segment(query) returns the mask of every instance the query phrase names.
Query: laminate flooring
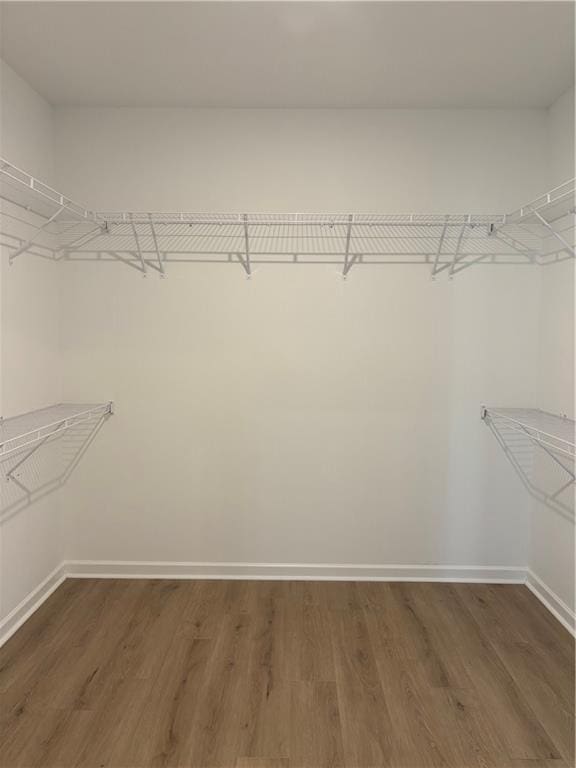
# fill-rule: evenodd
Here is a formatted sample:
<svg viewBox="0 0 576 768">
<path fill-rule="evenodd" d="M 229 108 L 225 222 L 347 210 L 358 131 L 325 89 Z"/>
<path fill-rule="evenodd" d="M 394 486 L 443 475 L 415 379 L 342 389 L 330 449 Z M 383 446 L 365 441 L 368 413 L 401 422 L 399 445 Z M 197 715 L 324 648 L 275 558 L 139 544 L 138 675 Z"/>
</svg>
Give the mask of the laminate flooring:
<svg viewBox="0 0 576 768">
<path fill-rule="evenodd" d="M 0 765 L 4 768 L 146 768 L 156 766 L 179 768 L 377 768 L 574 768 L 574 642 L 570 635 L 524 586 L 506 585 L 352 582 L 300 582 L 70 579 L 65 582 L 0 650 Z"/>
</svg>

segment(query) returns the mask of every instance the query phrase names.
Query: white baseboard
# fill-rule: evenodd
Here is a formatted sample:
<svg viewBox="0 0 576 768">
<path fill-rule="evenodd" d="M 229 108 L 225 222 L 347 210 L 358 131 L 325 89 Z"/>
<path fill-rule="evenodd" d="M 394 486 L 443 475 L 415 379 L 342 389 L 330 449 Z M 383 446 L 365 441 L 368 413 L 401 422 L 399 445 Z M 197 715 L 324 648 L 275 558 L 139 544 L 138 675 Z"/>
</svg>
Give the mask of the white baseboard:
<svg viewBox="0 0 576 768">
<path fill-rule="evenodd" d="M 536 574 L 521 567 L 505 566 L 405 565 L 296 564 L 244 563 L 146 562 L 134 561 L 66 561 L 61 564 L 0 622 L 0 647 L 4 644 L 29 617 L 35 612 L 66 578 L 142 578 L 175 579 L 296 580 L 429 582 L 525 584 L 549 610 L 572 634 L 576 634 L 576 618 L 574 613 Z"/>
<path fill-rule="evenodd" d="M 97 561 L 70 561 L 65 564 L 69 577 L 82 578 L 168 578 L 197 579 L 324 580 L 383 581 L 428 581 L 451 582 L 507 583 L 524 583 L 527 574 L 523 567 L 494 566 L 414 565 L 386 565 L 257 563 L 179 562 Z"/>
<path fill-rule="evenodd" d="M 58 566 L 32 591 L 0 622 L 0 648 L 31 615 L 38 609 L 66 578 L 66 567 L 64 562 Z"/>
<path fill-rule="evenodd" d="M 576 636 L 576 615 L 570 607 L 532 571 L 528 569 L 526 577 L 526 585 L 530 590 L 572 635 Z"/>
</svg>

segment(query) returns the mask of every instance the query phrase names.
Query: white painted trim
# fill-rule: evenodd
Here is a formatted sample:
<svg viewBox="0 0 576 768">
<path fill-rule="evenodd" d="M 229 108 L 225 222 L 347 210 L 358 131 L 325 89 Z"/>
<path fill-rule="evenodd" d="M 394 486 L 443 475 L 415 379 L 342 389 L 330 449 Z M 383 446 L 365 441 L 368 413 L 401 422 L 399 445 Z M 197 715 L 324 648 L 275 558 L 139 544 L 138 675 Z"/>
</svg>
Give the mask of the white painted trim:
<svg viewBox="0 0 576 768">
<path fill-rule="evenodd" d="M 334 580 L 371 581 L 414 581 L 504 583 L 525 583 L 526 568 L 505 566 L 462 566 L 433 564 L 429 565 L 384 565 L 264 563 L 207 562 L 70 561 L 66 563 L 67 575 L 74 578 L 162 578 L 205 579 Z"/>
<path fill-rule="evenodd" d="M 576 614 L 561 598 L 532 571 L 528 569 L 526 579 L 526 586 L 571 634 L 576 636 Z"/>
<path fill-rule="evenodd" d="M 66 565 L 63 561 L 0 622 L 0 648 L 47 599 L 60 585 L 66 579 Z"/>
</svg>

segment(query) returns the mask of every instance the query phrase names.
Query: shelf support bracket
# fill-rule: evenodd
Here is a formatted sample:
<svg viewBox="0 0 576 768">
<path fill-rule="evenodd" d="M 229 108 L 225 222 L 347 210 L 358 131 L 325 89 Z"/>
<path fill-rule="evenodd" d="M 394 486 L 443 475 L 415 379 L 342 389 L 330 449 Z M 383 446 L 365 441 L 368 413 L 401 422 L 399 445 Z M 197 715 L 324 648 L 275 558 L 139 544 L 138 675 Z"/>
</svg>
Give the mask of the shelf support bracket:
<svg viewBox="0 0 576 768">
<path fill-rule="evenodd" d="M 460 266 L 456 266 L 452 269 L 450 274 L 454 275 L 482 261 L 491 256 L 491 254 L 482 254 L 463 264 L 460 264 Z"/>
<path fill-rule="evenodd" d="M 103 227 L 99 226 L 85 233 L 64 247 L 58 250 L 61 254 L 67 254 L 74 248 L 78 246 L 83 246 L 87 244 L 98 237 L 106 231 Z"/>
<path fill-rule="evenodd" d="M 347 266 L 344 271 L 342 277 L 346 278 L 352 266 L 360 261 L 360 254 L 353 254 L 348 260 Z"/>
<path fill-rule="evenodd" d="M 250 250 L 249 230 L 248 225 L 248 214 L 243 214 L 243 227 L 244 233 L 245 253 L 243 258 L 239 253 L 238 255 L 241 263 L 246 272 L 248 277 L 252 276 L 251 275 Z"/>
<path fill-rule="evenodd" d="M 104 251 L 115 259 L 138 271 L 142 273 L 143 271 L 141 267 L 114 251 Z"/>
<path fill-rule="evenodd" d="M 568 243 L 552 226 L 538 211 L 534 210 L 533 213 L 542 224 L 546 228 L 550 231 L 551 235 L 557 239 L 563 246 L 562 250 L 566 250 L 572 258 L 576 258 L 576 252 L 575 248 Z"/>
<path fill-rule="evenodd" d="M 31 457 L 35 452 L 41 448 L 52 435 L 48 435 L 42 439 L 31 448 L 16 464 L 12 466 L 10 470 L 6 472 L 6 478 L 14 480 L 13 473 Z M 65 422 L 64 421 L 59 424 L 57 428 L 60 429 Z"/>
<path fill-rule="evenodd" d="M 491 234 L 495 238 L 514 249 L 518 253 L 528 259 L 532 263 L 534 263 L 538 254 L 534 251 L 527 248 L 521 242 L 499 229 L 494 229 Z"/>
<path fill-rule="evenodd" d="M 456 266 L 462 257 L 459 256 L 464 238 L 467 228 L 470 224 L 469 220 L 463 224 L 461 228 L 451 262 L 445 263 L 438 267 L 436 262 L 434 266 L 432 274 L 434 276 L 448 269 L 450 278 L 454 275 Z M 437 256 L 439 257 L 443 242 L 444 242 L 444 234 L 443 232 L 442 240 L 439 247 Z M 482 256 L 484 259 L 486 256 Z"/>
<path fill-rule="evenodd" d="M 12 482 L 16 484 L 24 493 L 28 498 L 30 498 L 32 494 L 29 488 L 28 488 L 14 476 L 9 477 L 11 478 L 6 478 L 8 479 Z"/>
<path fill-rule="evenodd" d="M 523 429 L 524 432 L 529 439 L 535 444 L 547 453 L 550 458 L 568 474 L 571 478 L 571 482 L 576 482 L 576 477 L 573 471 L 568 467 L 549 449 L 544 445 L 538 437 L 535 437 L 529 433 L 526 429 Z"/>
<path fill-rule="evenodd" d="M 137 252 L 141 265 L 141 271 L 145 277 L 147 272 L 147 267 L 144 258 L 136 228 L 132 216 L 130 216 L 131 222 L 131 228 L 133 233 L 136 246 Z"/>
<path fill-rule="evenodd" d="M 21 246 L 13 253 L 9 257 L 9 264 L 12 264 L 17 257 L 26 251 L 37 242 L 37 239 L 40 233 L 50 224 L 55 221 L 60 214 L 65 210 L 65 206 L 61 206 L 54 214 L 36 229 L 36 234 Z"/>
<path fill-rule="evenodd" d="M 148 214 L 149 220 L 152 237 L 153 242 L 156 253 L 158 263 L 158 267 L 161 274 L 161 277 L 165 277 L 165 270 L 163 260 L 159 249 L 155 227 L 150 214 Z"/>
<path fill-rule="evenodd" d="M 550 499 L 554 501 L 566 490 L 575 482 L 574 478 L 572 476 L 572 478 L 559 488 L 551 495 Z"/>
<path fill-rule="evenodd" d="M 459 255 L 464 237 L 466 232 L 466 226 L 468 225 L 464 224 L 461 229 L 456 246 L 452 262 L 450 265 L 449 275 L 450 279 L 454 274 L 455 269 L 456 265 L 460 259 Z"/>
<path fill-rule="evenodd" d="M 244 255 L 242 253 L 238 252 L 236 256 L 239 262 L 245 271 L 248 278 L 251 276 L 250 267 L 250 266 L 247 262 Z"/>
<path fill-rule="evenodd" d="M 348 218 L 346 237 L 343 273 L 343 277 L 346 277 L 356 259 L 350 263 L 350 247 L 352 231 L 352 227 L 354 218 L 353 214 L 350 214 Z"/>
<path fill-rule="evenodd" d="M 447 216 L 443 227 L 440 238 L 437 251 L 436 252 L 434 264 L 432 270 L 432 277 L 435 277 L 444 267 L 438 269 L 438 264 L 440 259 L 443 246 L 448 226 L 448 218 Z"/>
</svg>

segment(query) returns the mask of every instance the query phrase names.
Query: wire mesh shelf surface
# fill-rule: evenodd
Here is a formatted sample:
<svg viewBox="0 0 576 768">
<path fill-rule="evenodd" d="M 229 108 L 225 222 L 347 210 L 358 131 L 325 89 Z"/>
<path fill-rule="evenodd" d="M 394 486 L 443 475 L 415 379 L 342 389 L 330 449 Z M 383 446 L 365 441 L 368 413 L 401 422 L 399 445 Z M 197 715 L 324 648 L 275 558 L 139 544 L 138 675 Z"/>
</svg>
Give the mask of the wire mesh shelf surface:
<svg viewBox="0 0 576 768">
<path fill-rule="evenodd" d="M 40 216 L 49 218 L 61 208 L 74 218 L 93 219 L 95 215 L 51 187 L 6 161 L 0 158 L 0 198 L 20 206 Z"/>
<path fill-rule="evenodd" d="M 504 424 L 507 429 L 521 433 L 534 442 L 556 453 L 560 453 L 574 460 L 576 456 L 576 440 L 575 436 L 576 424 L 574 420 L 537 409 L 523 408 L 505 408 L 483 407 L 482 414 L 484 418 L 492 420 L 495 424 Z"/>
<path fill-rule="evenodd" d="M 102 418 L 107 415 L 112 413 L 113 407 L 112 402 L 95 404 L 60 404 L 5 419 L 0 421 L 0 460 L 24 449 L 32 449 L 38 444 L 86 421 Z"/>
<path fill-rule="evenodd" d="M 17 216 L 10 210 L 3 210 L 3 220 L 1 244 L 8 248 L 11 262 L 25 251 L 55 259 L 77 260 L 120 261 L 145 273 L 150 268 L 164 274 L 166 263 L 174 261 L 232 261 L 241 264 L 249 275 L 254 263 L 335 263 L 343 266 L 345 275 L 353 264 L 372 263 L 413 263 L 430 265 L 433 276 L 446 270 L 451 276 L 474 264 L 543 264 L 574 256 L 575 181 L 570 181 L 509 215 L 333 213 L 214 213 L 90 211 L 7 162 L 0 160 L 0 199 L 38 218 L 28 235 L 19 235 Z"/>
</svg>

